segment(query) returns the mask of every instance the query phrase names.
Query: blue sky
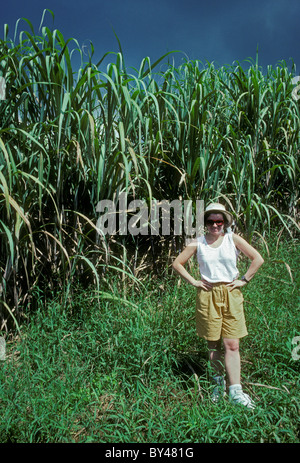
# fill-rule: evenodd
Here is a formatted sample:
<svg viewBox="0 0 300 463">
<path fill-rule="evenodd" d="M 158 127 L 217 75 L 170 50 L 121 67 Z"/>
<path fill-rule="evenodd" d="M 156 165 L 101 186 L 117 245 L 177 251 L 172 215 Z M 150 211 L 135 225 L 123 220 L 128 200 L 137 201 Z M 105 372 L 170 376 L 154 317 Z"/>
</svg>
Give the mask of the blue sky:
<svg viewBox="0 0 300 463">
<path fill-rule="evenodd" d="M 255 58 L 257 45 L 259 54 L 259 64 L 264 67 L 268 65 L 276 66 L 280 60 L 285 60 L 289 66 L 293 57 L 299 75 L 300 59 L 299 34 L 300 0 L 140 0 L 6 0 L 2 7 L 1 18 L 1 32 L 5 22 L 9 25 L 10 37 L 13 37 L 15 24 L 18 19 L 24 17 L 31 21 L 37 33 L 44 8 L 52 10 L 55 16 L 54 23 L 50 14 L 46 14 L 44 24 L 60 30 L 66 39 L 72 37 L 77 39 L 81 47 L 88 46 L 91 40 L 95 48 L 95 62 L 107 52 L 118 52 L 118 45 L 112 27 L 120 39 L 127 66 L 138 67 L 144 57 L 149 56 L 153 62 L 165 53 L 176 49 L 182 52 L 174 55 L 177 64 L 186 59 L 214 62 L 218 65 L 232 64 L 236 59 L 240 62 L 250 57 Z M 28 28 L 25 22 L 20 22 L 19 31 Z M 107 61 L 115 61 L 113 57 Z"/>
</svg>

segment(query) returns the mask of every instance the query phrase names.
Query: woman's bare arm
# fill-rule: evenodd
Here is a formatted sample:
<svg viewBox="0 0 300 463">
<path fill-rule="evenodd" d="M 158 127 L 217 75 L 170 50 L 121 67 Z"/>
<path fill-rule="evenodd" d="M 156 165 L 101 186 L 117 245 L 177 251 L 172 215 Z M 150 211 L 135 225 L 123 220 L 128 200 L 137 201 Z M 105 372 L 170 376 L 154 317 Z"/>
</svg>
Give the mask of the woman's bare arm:
<svg viewBox="0 0 300 463">
<path fill-rule="evenodd" d="M 197 249 L 197 242 L 193 241 L 179 254 L 175 260 L 172 265 L 173 269 L 186 281 L 197 288 L 201 288 L 207 290 L 212 286 L 203 280 L 197 280 L 193 278 L 185 268 L 185 266 L 189 259 L 196 253 Z"/>
<path fill-rule="evenodd" d="M 249 282 L 264 262 L 264 260 L 258 251 L 254 248 L 245 240 L 241 237 L 239 235 L 233 234 L 233 240 L 237 248 L 252 261 L 247 271 L 244 276 Z M 226 286 L 231 286 L 232 290 L 233 288 L 243 286 L 247 283 L 240 280 L 235 280 L 235 281 Z"/>
</svg>

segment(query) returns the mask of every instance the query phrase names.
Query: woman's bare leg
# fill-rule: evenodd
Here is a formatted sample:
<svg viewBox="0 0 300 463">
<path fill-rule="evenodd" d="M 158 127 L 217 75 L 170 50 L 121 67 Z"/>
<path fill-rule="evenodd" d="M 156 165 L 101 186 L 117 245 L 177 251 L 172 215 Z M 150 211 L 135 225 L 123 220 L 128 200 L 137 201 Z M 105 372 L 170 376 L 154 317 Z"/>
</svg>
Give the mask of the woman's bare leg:
<svg viewBox="0 0 300 463">
<path fill-rule="evenodd" d="M 215 376 L 221 376 L 224 374 L 224 370 L 222 357 L 221 348 L 221 340 L 217 340 L 219 341 L 208 341 L 208 352 L 209 360 L 212 370 L 212 375 Z"/>
<path fill-rule="evenodd" d="M 240 384 L 241 378 L 240 354 L 239 351 L 239 339 L 232 339 L 224 338 L 223 340 L 225 352 L 225 366 L 228 379 L 230 385 L 236 384 Z"/>
</svg>

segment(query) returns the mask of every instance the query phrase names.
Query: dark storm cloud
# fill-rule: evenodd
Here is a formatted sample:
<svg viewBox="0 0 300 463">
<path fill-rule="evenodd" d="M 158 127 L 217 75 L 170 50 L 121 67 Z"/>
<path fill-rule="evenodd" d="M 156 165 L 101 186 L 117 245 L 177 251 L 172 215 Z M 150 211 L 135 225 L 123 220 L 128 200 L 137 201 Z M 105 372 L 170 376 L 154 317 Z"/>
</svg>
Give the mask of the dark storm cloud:
<svg viewBox="0 0 300 463">
<path fill-rule="evenodd" d="M 213 61 L 218 64 L 230 64 L 236 60 L 240 61 L 250 57 L 255 58 L 257 45 L 259 56 L 259 63 L 264 66 L 270 64 L 274 66 L 281 60 L 289 61 L 291 57 L 300 65 L 300 55 L 297 38 L 300 13 L 300 0 L 229 0 L 225 1 L 215 0 L 206 1 L 200 0 L 123 0 L 87 0 L 83 2 L 78 0 L 48 0 L 44 3 L 36 0 L 12 0 L 6 4 L 2 18 L 3 22 L 9 22 L 12 28 L 19 17 L 24 16 L 31 20 L 38 27 L 44 7 L 53 10 L 55 14 L 54 26 L 60 30 L 66 38 L 71 37 L 77 38 L 80 44 L 87 45 L 92 41 L 96 50 L 95 59 L 99 58 L 108 51 L 118 52 L 118 45 L 113 29 L 119 37 L 128 65 L 138 67 L 143 57 L 150 56 L 152 62 L 168 51 L 181 50 L 185 54 L 175 55 L 177 62 L 185 58 Z M 52 27 L 52 16 L 47 15 L 47 26 Z"/>
</svg>

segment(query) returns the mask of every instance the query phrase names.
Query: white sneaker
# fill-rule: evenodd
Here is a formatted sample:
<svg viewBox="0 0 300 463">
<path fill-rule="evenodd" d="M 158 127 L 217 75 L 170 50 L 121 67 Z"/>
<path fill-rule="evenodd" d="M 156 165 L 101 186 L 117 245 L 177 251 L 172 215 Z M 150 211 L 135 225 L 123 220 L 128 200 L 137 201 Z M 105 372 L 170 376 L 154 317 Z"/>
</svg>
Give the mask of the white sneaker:
<svg viewBox="0 0 300 463">
<path fill-rule="evenodd" d="M 254 403 L 249 396 L 249 395 L 243 392 L 242 387 L 238 387 L 230 391 L 229 398 L 230 402 L 231 402 L 235 404 L 240 404 L 250 409 L 254 409 L 256 407 Z"/>
</svg>

